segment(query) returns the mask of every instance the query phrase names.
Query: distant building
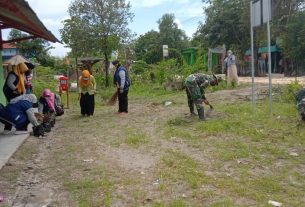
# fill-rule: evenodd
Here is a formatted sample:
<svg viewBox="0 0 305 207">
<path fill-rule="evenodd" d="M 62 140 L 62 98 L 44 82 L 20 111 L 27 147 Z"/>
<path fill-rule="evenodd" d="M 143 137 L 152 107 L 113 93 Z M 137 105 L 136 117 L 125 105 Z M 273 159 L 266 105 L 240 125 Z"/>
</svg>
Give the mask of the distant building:
<svg viewBox="0 0 305 207">
<path fill-rule="evenodd" d="M 19 54 L 19 48 L 16 48 L 18 47 L 14 44 L 8 43 L 4 43 L 3 46 L 2 54 L 3 62 L 9 59 L 14 56 Z"/>
</svg>

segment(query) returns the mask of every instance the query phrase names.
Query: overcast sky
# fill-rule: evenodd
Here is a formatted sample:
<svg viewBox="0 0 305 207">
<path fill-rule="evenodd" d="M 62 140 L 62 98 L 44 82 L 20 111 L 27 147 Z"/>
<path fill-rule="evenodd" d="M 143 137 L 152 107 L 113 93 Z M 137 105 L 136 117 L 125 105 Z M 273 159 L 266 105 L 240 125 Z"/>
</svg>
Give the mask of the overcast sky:
<svg viewBox="0 0 305 207">
<path fill-rule="evenodd" d="M 129 24 L 129 28 L 138 35 L 144 34 L 153 29 L 158 31 L 158 26 L 157 21 L 166 13 L 173 13 L 176 18 L 175 22 L 179 25 L 180 29 L 183 29 L 190 38 L 194 32 L 195 32 L 198 26 L 198 22 L 204 20 L 203 13 L 203 5 L 201 0 L 129 0 L 132 6 L 131 10 L 135 16 L 132 23 Z M 62 21 L 69 17 L 67 12 L 69 5 L 72 0 L 27 0 L 30 5 L 47 28 L 59 39 L 61 39 L 59 31 L 63 26 Z M 56 49 L 51 50 L 51 54 L 55 56 L 63 57 L 69 49 L 58 43 L 53 44 Z M 7 31 L 4 36 L 7 34 Z"/>
</svg>

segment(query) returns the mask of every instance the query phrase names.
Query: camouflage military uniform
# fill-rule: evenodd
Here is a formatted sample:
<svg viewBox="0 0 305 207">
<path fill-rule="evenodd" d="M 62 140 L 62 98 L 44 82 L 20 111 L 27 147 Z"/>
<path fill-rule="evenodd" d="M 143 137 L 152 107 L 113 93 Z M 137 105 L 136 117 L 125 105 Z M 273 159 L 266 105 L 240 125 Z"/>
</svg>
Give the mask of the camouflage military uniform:
<svg viewBox="0 0 305 207">
<path fill-rule="evenodd" d="M 202 105 L 203 100 L 206 100 L 205 93 L 205 89 L 210 85 L 210 81 L 214 80 L 216 78 L 212 75 L 208 75 L 200 73 L 196 73 L 198 74 L 193 74 L 187 77 L 185 81 L 186 91 L 188 99 L 188 105 L 192 114 L 196 114 L 194 112 L 194 103 L 196 106 L 196 108 L 198 112 L 199 118 L 200 116 L 200 110 L 204 111 L 203 110 L 203 103 Z"/>
</svg>

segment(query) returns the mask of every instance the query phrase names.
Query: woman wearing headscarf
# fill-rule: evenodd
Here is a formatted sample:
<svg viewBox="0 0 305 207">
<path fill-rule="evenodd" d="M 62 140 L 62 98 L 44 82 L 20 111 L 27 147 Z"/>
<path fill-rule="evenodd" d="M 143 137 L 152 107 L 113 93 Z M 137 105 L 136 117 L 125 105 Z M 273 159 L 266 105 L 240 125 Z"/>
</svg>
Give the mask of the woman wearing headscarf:
<svg viewBox="0 0 305 207">
<path fill-rule="evenodd" d="M 38 105 L 38 112 L 44 114 L 49 114 L 55 112 L 55 94 L 50 91 L 52 90 L 49 89 L 45 89 L 42 94 L 42 95 L 39 100 Z"/>
<path fill-rule="evenodd" d="M 10 102 L 10 100 L 16 97 L 26 93 L 25 82 L 25 75 L 23 74 L 29 70 L 25 63 L 21 63 L 16 66 L 14 65 L 12 69 L 12 71 L 10 71 L 6 79 L 3 89 L 3 91 L 8 102 Z"/>
<path fill-rule="evenodd" d="M 58 94 L 52 93 L 50 89 L 45 89 L 42 94 L 38 102 L 38 112 L 45 115 L 48 114 L 52 114 L 54 111 L 56 116 L 60 116 L 64 114 L 64 109 L 62 104 L 61 103 L 61 98 Z"/>
<path fill-rule="evenodd" d="M 94 96 L 96 92 L 96 82 L 94 76 L 92 76 L 88 70 L 83 70 L 78 82 L 79 88 L 79 93 L 78 100 L 80 101 L 81 113 L 84 116 L 89 116 L 93 115 L 95 106 L 95 103 Z"/>
<path fill-rule="evenodd" d="M 0 116 L 5 125 L 5 132 L 10 132 L 13 124 L 16 128 L 16 130 L 15 134 L 19 134 L 28 133 L 27 128 L 27 127 L 30 122 L 33 126 L 33 131 L 35 136 L 43 136 L 43 128 L 38 122 L 35 116 L 35 114 L 33 108 L 33 104 L 37 102 L 37 97 L 33 94 L 24 94 L 12 99 L 8 105 L 0 110 Z"/>
<path fill-rule="evenodd" d="M 50 91 L 52 90 L 48 89 L 45 89 L 42 94 L 43 95 L 39 98 L 38 105 L 38 113 L 43 114 L 44 119 L 43 120 L 43 125 L 46 130 L 46 132 L 50 132 L 52 127 L 55 125 L 55 117 L 56 113 L 55 102 L 55 94 Z"/>
</svg>

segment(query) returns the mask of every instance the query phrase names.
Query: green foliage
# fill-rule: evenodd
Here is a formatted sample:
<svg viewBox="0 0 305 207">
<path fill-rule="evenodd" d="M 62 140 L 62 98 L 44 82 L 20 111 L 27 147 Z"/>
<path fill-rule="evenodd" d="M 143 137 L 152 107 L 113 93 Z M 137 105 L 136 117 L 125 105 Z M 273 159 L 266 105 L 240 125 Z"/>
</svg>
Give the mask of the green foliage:
<svg viewBox="0 0 305 207">
<path fill-rule="evenodd" d="M 176 65 L 181 66 L 183 63 L 183 59 L 181 53 L 180 54 L 179 50 L 173 48 L 169 48 L 168 50 L 169 54 L 169 58 L 172 59 L 176 59 Z"/>
<path fill-rule="evenodd" d="M 198 31 L 196 35 L 200 42 L 201 37 L 204 37 L 201 43 L 207 47 L 215 47 L 220 45 L 225 44 L 227 48 L 234 48 L 241 57 L 244 53 L 250 46 L 249 44 L 250 40 L 250 35 L 244 35 L 249 33 L 250 29 L 249 18 L 250 20 L 249 5 L 248 1 L 240 0 L 231 0 L 229 1 L 217 0 L 214 1 L 208 1 L 210 2 L 209 6 L 205 9 L 205 13 L 207 17 L 205 23 L 200 25 Z"/>
<path fill-rule="evenodd" d="M 70 69 L 70 66 L 66 64 L 65 63 L 63 59 L 61 58 L 54 58 L 54 69 L 57 74 L 61 74 L 66 76 L 67 74 L 67 70 Z"/>
<path fill-rule="evenodd" d="M 159 43 L 158 36 L 159 38 L 159 33 L 155 31 L 151 30 L 143 35 L 140 35 L 138 39 L 136 40 L 135 45 L 135 53 L 137 60 L 148 60 L 148 55 L 145 59 L 144 57 L 147 52 L 152 51 L 157 51 L 161 52 L 161 47 Z"/>
<path fill-rule="evenodd" d="M 143 60 L 149 64 L 155 64 L 161 61 L 162 59 L 162 51 L 160 47 L 156 47 L 158 48 L 155 48 L 146 52 L 143 57 Z"/>
<path fill-rule="evenodd" d="M 109 64 L 110 56 L 112 51 L 119 48 L 119 43 L 124 41 L 126 43 L 131 35 L 130 31 L 127 27 L 129 22 L 132 21 L 134 14 L 130 11 L 131 7 L 129 2 L 118 0 L 107 0 L 101 4 L 101 0 L 76 0 L 71 3 L 69 7 L 69 12 L 70 18 L 64 21 L 64 28 L 60 30 L 61 35 L 64 43 L 68 45 L 72 50 L 72 55 L 76 57 L 85 56 L 99 56 L 103 55 L 105 63 L 106 79 L 106 86 L 109 86 L 109 78 L 108 74 L 109 70 Z"/>
<path fill-rule="evenodd" d="M 179 51 L 189 46 L 189 41 L 184 31 L 178 28 L 178 24 L 174 22 L 175 18 L 174 14 L 165 14 L 158 20 L 159 28 L 159 32 L 151 30 L 138 38 L 135 43 L 135 53 L 137 60 L 143 60 L 149 64 L 155 64 L 163 60 L 162 49 L 162 45 L 168 45 L 169 49 L 169 58 L 177 58 L 177 63 L 182 64 L 182 59 Z"/>
<path fill-rule="evenodd" d="M 156 80 L 161 84 L 162 84 L 168 80 L 170 80 L 174 75 L 179 74 L 179 68 L 177 65 L 175 60 L 173 59 L 168 59 L 170 60 L 160 62 L 158 65 L 157 64 L 155 75 L 156 73 Z"/>
<path fill-rule="evenodd" d="M 144 74 L 143 73 L 151 70 L 152 66 L 146 63 L 145 61 L 141 60 L 136 62 L 135 62 L 132 67 L 132 73 L 136 74 L 136 75 L 140 74 Z"/>
<path fill-rule="evenodd" d="M 281 98 L 284 101 L 288 103 L 294 103 L 295 101 L 295 97 L 298 91 L 303 88 L 301 84 L 296 80 L 295 81 L 283 87 Z"/>
<path fill-rule="evenodd" d="M 206 72 L 208 70 L 207 65 L 204 64 L 204 61 L 207 57 L 206 53 L 206 49 L 201 47 L 199 47 L 198 54 L 198 56 L 194 65 L 192 66 L 197 70 L 202 72 Z"/>
<path fill-rule="evenodd" d="M 169 48 L 174 48 L 180 50 L 184 48 L 188 47 L 188 39 L 184 31 L 178 28 L 178 24 L 176 23 L 175 22 L 175 15 L 173 14 L 165 14 L 158 20 L 159 28 L 159 35 L 160 45 L 168 45 Z"/>
<path fill-rule="evenodd" d="M 292 60 L 293 60 L 297 63 L 302 64 L 302 66 L 305 66 L 304 62 L 305 60 L 304 54 L 305 52 L 305 35 L 304 37 L 305 29 L 304 21 L 305 17 L 305 11 L 301 11 L 292 16 L 286 28 L 287 30 L 288 31 L 281 35 L 283 35 L 283 46 L 285 50 L 285 54 Z"/>
<path fill-rule="evenodd" d="M 33 90 L 34 94 L 38 97 L 40 97 L 43 91 L 43 90 L 48 88 L 52 91 L 55 92 L 56 86 L 58 84 L 58 80 L 54 80 L 54 71 L 49 67 L 48 67 L 39 66 L 34 69 L 35 71 L 35 76 L 33 79 Z"/>
<path fill-rule="evenodd" d="M 53 67 L 54 65 L 54 59 L 49 55 L 48 50 L 53 48 L 49 44 L 46 40 L 39 38 L 34 38 L 36 39 L 31 39 L 17 42 L 16 44 L 20 51 L 22 55 L 23 55 L 28 58 L 34 58 L 42 65 L 48 67 L 46 66 Z M 27 37 L 30 35 L 21 32 L 21 31 L 14 29 L 12 29 L 9 34 L 8 39 L 14 39 Z"/>
</svg>

